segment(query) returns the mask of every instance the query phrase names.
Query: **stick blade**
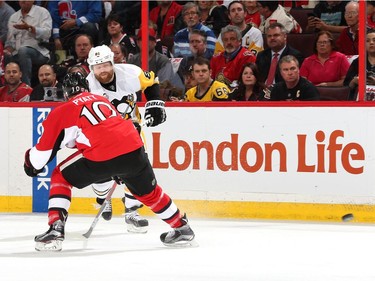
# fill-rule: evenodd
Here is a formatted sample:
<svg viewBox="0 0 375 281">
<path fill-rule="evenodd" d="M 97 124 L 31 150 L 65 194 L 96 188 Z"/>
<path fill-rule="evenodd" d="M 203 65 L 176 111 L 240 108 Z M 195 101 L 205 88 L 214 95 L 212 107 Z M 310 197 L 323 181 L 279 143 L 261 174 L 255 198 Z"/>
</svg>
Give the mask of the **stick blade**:
<svg viewBox="0 0 375 281">
<path fill-rule="evenodd" d="M 93 230 L 93 229 L 90 228 L 86 233 L 82 234 L 84 237 L 88 239 L 90 237 Z"/>
</svg>

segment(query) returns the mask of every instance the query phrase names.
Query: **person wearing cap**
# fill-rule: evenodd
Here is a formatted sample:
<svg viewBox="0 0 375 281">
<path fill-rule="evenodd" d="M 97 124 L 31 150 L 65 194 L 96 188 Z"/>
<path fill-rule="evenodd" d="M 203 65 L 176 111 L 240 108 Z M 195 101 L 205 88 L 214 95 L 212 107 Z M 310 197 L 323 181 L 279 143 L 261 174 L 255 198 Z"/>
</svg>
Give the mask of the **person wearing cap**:
<svg viewBox="0 0 375 281">
<path fill-rule="evenodd" d="M 149 37 L 148 46 L 148 55 L 149 59 L 148 64 L 148 70 L 152 71 L 156 74 L 159 79 L 159 82 L 163 82 L 168 80 L 172 85 L 178 88 L 184 88 L 182 82 L 176 73 L 174 73 L 171 61 L 164 55 L 160 53 L 155 50 L 156 44 L 156 33 L 154 29 L 150 28 L 148 30 Z M 133 64 L 141 67 L 141 51 L 128 60 L 128 64 Z M 137 36 L 137 43 L 138 47 L 142 50 L 142 38 L 144 38 L 142 33 L 142 29 L 140 29 Z"/>
</svg>

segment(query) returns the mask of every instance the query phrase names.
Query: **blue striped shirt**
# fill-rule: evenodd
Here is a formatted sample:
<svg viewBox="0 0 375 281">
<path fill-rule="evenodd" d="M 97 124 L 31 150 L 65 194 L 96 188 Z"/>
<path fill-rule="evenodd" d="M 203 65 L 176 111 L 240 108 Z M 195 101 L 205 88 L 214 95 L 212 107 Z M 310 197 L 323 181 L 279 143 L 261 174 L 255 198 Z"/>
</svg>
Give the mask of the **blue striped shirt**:
<svg viewBox="0 0 375 281">
<path fill-rule="evenodd" d="M 175 34 L 174 39 L 174 57 L 186 57 L 193 56 L 190 49 L 189 44 L 189 32 L 188 28 L 185 28 L 180 30 Z M 214 52 L 215 46 L 217 39 L 214 33 L 211 29 L 204 25 L 200 23 L 193 28 L 199 30 L 204 31 L 207 37 L 207 50 L 210 54 L 212 56 Z"/>
</svg>

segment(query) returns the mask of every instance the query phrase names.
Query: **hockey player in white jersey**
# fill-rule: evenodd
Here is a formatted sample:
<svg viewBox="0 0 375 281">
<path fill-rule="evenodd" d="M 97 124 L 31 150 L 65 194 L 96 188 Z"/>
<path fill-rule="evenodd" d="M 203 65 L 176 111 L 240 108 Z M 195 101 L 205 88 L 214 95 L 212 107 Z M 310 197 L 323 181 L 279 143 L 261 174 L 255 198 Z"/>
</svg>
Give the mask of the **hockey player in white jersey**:
<svg viewBox="0 0 375 281">
<path fill-rule="evenodd" d="M 95 94 L 106 96 L 121 114 L 127 119 L 132 119 L 135 124 L 140 124 L 141 120 L 140 114 L 136 105 L 137 98 L 136 93 L 140 91 L 144 91 L 147 101 L 145 108 L 145 112 L 144 121 L 147 126 L 156 126 L 162 123 L 166 120 L 166 116 L 164 108 L 164 102 L 160 99 L 159 92 L 159 86 L 157 78 L 153 72 L 146 72 L 137 66 L 129 64 L 114 64 L 113 58 L 114 54 L 105 44 L 91 49 L 89 53 L 88 62 L 91 72 L 86 78 L 89 83 L 90 91 Z M 143 205 L 129 193 L 125 192 L 124 202 L 125 206 L 125 220 L 128 232 L 138 232 L 142 233 L 147 232 L 148 222 L 145 218 L 140 217 L 137 211 Z M 97 196 L 97 203 L 102 204 L 112 185 L 113 181 L 94 184 L 93 189 Z M 112 205 L 109 203 L 103 213 L 103 219 L 110 220 L 112 216 Z M 139 132 L 142 126 L 138 126 Z"/>
</svg>

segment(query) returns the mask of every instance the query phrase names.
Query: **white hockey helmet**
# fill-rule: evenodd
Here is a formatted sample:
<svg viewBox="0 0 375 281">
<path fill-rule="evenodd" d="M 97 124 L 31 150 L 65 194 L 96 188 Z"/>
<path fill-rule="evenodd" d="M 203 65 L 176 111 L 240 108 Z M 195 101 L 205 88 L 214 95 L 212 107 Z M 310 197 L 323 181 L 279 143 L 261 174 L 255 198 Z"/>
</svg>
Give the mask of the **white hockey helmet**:
<svg viewBox="0 0 375 281">
<path fill-rule="evenodd" d="M 107 46 L 104 45 L 100 46 L 94 47 L 90 50 L 87 61 L 89 65 L 91 71 L 93 70 L 93 66 L 99 64 L 106 62 L 111 62 L 113 66 L 114 64 L 114 54 L 111 49 Z"/>
</svg>

